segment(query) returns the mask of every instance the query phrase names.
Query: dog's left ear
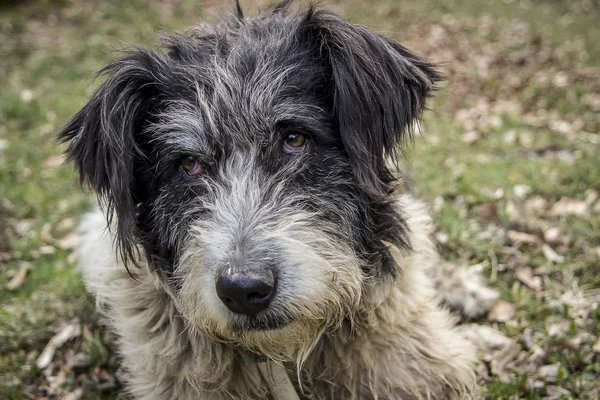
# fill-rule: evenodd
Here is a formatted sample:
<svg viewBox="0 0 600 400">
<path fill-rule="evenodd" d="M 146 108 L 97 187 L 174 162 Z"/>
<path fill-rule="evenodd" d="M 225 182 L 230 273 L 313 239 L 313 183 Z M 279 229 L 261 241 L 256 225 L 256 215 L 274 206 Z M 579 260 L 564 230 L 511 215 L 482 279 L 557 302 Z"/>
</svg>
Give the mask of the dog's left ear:
<svg viewBox="0 0 600 400">
<path fill-rule="evenodd" d="M 390 191 L 393 178 L 387 166 L 388 158 L 395 160 L 399 150 L 399 143 L 404 135 L 410 134 L 412 127 L 419 118 L 424 108 L 426 99 L 442 76 L 435 70 L 433 65 L 422 60 L 404 47 L 361 26 L 352 24 L 328 12 L 310 10 L 300 25 L 299 33 L 306 36 L 317 45 L 318 56 L 323 59 L 331 79 L 334 112 L 338 122 L 342 141 L 351 161 L 357 181 L 375 198 L 385 197 Z"/>
<path fill-rule="evenodd" d="M 166 87 L 170 87 L 167 74 L 169 70 L 165 57 L 149 51 L 139 49 L 129 53 L 124 57 L 115 61 L 100 71 L 99 75 L 107 75 L 106 80 L 93 95 L 91 99 L 65 126 L 59 134 L 59 142 L 69 142 L 67 152 L 68 160 L 73 162 L 79 174 L 82 183 L 87 182 L 96 192 L 100 200 L 106 206 L 110 225 L 113 213 L 117 216 L 115 227 L 117 244 L 125 265 L 136 259 L 136 204 L 141 201 L 136 194 L 138 190 L 134 176 L 134 166 L 137 160 L 143 160 L 145 156 L 140 147 L 139 137 L 151 114 L 153 105 L 159 104 Z"/>
</svg>

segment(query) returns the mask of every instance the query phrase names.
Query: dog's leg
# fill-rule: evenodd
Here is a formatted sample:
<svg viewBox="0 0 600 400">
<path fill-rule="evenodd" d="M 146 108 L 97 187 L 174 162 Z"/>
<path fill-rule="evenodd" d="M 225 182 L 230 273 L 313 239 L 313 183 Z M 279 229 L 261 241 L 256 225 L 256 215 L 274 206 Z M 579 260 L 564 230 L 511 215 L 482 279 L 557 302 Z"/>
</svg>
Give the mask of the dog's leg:
<svg viewBox="0 0 600 400">
<path fill-rule="evenodd" d="M 413 257 L 415 264 L 421 266 L 432 281 L 440 302 L 444 304 L 467 320 L 479 317 L 487 313 L 498 298 L 498 293 L 486 285 L 480 271 L 448 263 L 440 258 L 430 238 L 433 230 L 432 222 L 425 205 L 419 201 L 408 195 L 403 195 L 399 201 L 400 210 L 406 217 L 411 234 L 413 250 Z"/>
</svg>

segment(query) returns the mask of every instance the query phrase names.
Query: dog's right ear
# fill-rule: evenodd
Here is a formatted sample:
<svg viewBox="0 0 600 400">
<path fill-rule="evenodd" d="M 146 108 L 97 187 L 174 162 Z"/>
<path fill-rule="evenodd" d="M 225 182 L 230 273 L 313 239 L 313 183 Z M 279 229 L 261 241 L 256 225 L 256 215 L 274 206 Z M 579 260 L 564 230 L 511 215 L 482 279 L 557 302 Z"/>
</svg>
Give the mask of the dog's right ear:
<svg viewBox="0 0 600 400">
<path fill-rule="evenodd" d="M 106 207 L 110 227 L 116 228 L 116 240 L 122 258 L 126 266 L 135 259 L 136 246 L 136 205 L 139 201 L 134 194 L 134 162 L 137 158 L 144 157 L 137 141 L 137 137 L 145 125 L 153 107 L 159 103 L 168 80 L 167 58 L 145 50 L 135 50 L 102 69 L 98 75 L 106 75 L 107 79 L 96 91 L 89 102 L 69 121 L 59 134 L 59 142 L 68 142 L 67 159 L 73 162 L 80 176 L 81 183 L 87 183 L 94 188 L 102 204 Z M 116 224 L 112 224 L 113 215 L 116 215 Z"/>
<path fill-rule="evenodd" d="M 410 137 L 411 129 L 420 118 L 427 98 L 442 78 L 433 65 L 423 60 L 405 48 L 391 40 L 373 32 L 363 26 L 352 24 L 333 14 L 319 10 L 309 9 L 299 27 L 300 39 L 313 44 L 316 57 L 325 67 L 324 74 L 330 83 L 334 117 L 338 124 L 342 142 L 352 164 L 354 173 L 358 181 L 374 199 L 385 199 L 392 189 L 393 174 L 388 167 L 388 160 L 395 161 L 403 138 Z"/>
</svg>

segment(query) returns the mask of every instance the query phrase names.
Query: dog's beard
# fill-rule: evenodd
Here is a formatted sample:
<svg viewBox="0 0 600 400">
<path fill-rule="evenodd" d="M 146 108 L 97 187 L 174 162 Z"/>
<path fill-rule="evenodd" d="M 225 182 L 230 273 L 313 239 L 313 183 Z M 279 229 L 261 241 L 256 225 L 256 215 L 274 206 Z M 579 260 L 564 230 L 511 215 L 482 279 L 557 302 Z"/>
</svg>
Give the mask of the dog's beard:
<svg viewBox="0 0 600 400">
<path fill-rule="evenodd" d="M 227 311 L 223 305 L 195 287 L 194 293 L 188 290 L 194 285 L 189 281 L 184 283 L 177 303 L 185 318 L 190 322 L 192 329 L 196 329 L 216 341 L 233 344 L 244 348 L 255 353 L 278 361 L 295 363 L 300 367 L 318 343 L 325 332 L 334 330 L 344 323 L 353 324 L 353 316 L 361 301 L 362 288 L 359 280 L 352 275 L 339 274 L 335 286 L 329 287 L 314 297 L 284 297 L 283 301 L 277 301 L 267 310 L 254 316 L 241 315 Z"/>
<path fill-rule="evenodd" d="M 294 296 L 284 295 L 267 310 L 254 316 L 241 315 L 230 312 L 218 301 L 195 288 L 193 292 L 188 291 L 192 285 L 188 280 L 189 285 L 183 284 L 183 296 L 178 298 L 178 307 L 192 326 L 217 341 L 234 344 L 258 354 L 283 362 L 293 362 L 301 366 L 326 331 L 332 331 L 346 323 L 352 326 L 354 314 L 359 307 L 362 296 L 361 280 L 356 279 L 356 275 L 339 273 L 336 283 L 317 293 L 310 293 L 313 297 L 300 295 Z"/>
<path fill-rule="evenodd" d="M 301 366 L 318 343 L 325 332 L 334 330 L 345 322 L 352 324 L 352 316 L 361 296 L 342 298 L 336 293 L 331 293 L 337 300 L 333 301 L 300 305 L 293 310 L 280 311 L 276 310 L 270 310 L 263 315 L 252 317 L 231 314 L 224 318 L 215 319 L 202 317 L 200 313 L 187 313 L 186 318 L 191 322 L 192 326 L 216 341 L 240 346 L 254 353 L 282 362 L 292 362 Z"/>
<path fill-rule="evenodd" d="M 229 327 L 223 330 L 204 330 L 207 334 L 215 340 L 228 343 L 232 343 L 245 348 L 259 355 L 266 356 L 277 361 L 286 362 L 292 361 L 300 365 L 304 362 L 310 353 L 318 343 L 323 333 L 326 331 L 329 324 L 321 320 L 315 320 L 304 319 L 293 321 L 280 328 L 273 329 L 253 330 L 247 330 L 229 329 Z"/>
</svg>

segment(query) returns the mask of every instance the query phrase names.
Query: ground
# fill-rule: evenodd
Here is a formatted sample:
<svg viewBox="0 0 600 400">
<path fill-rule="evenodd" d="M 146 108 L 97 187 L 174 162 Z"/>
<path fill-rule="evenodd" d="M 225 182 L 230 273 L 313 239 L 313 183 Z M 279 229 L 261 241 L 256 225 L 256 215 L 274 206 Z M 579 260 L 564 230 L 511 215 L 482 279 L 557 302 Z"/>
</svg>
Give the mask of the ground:
<svg viewBox="0 0 600 400">
<path fill-rule="evenodd" d="M 429 203 L 437 224 L 436 241 L 444 258 L 482 271 L 491 284 L 502 296 L 489 316 L 465 327 L 483 350 L 479 373 L 488 399 L 597 399 L 600 395 L 600 103 L 600 3 L 596 0 L 561 1 L 557 0 L 402 0 L 328 0 L 323 5 L 390 36 L 438 62 L 448 78 L 437 93 L 414 144 L 405 146 L 406 160 L 412 163 L 415 191 Z M 91 203 L 89 194 L 82 193 L 71 166 L 63 167 L 62 148 L 54 142 L 60 126 L 83 105 L 98 83 L 92 80 L 93 73 L 116 55 L 114 51 L 130 44 L 151 44 L 156 29 L 183 29 L 230 6 L 229 2 L 172 0 L 151 5 L 144 1 L 32 0 L 18 3 L 0 2 L 0 278 L 0 399 L 111 399 L 128 377 L 120 368 L 111 333 L 104 329 L 76 271 L 73 250 L 77 220 Z M 249 14 L 256 13 L 255 0 L 242 1 Z"/>
</svg>

